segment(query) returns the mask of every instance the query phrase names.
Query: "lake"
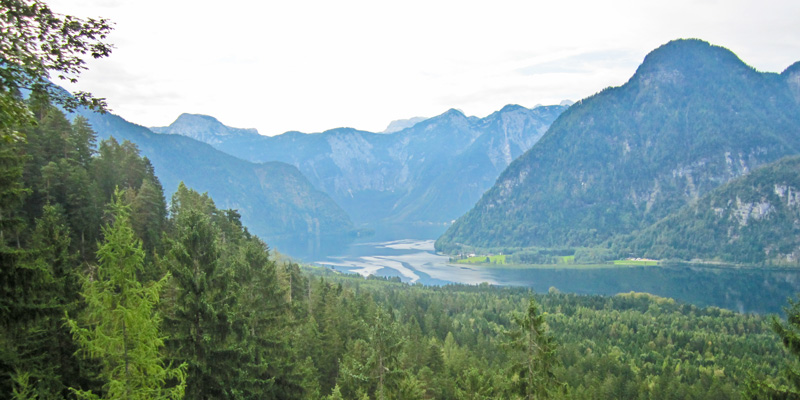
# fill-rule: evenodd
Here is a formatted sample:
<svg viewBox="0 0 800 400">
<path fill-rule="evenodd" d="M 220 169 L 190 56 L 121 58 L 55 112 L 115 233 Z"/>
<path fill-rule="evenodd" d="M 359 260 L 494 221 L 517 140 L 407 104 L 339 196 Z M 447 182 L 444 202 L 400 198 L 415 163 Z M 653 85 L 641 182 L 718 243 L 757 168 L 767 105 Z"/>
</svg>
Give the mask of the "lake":
<svg viewBox="0 0 800 400">
<path fill-rule="evenodd" d="M 450 283 L 506 285 L 528 287 L 539 293 L 546 292 L 553 286 L 563 293 L 611 295 L 632 291 L 649 293 L 701 306 L 715 306 L 745 313 L 781 313 L 788 299 L 800 291 L 800 271 L 788 269 L 744 269 L 701 267 L 687 265 L 647 267 L 618 267 L 583 269 L 544 268 L 527 269 L 448 264 L 448 257 L 435 254 L 432 239 L 395 239 L 377 236 L 356 241 L 342 248 L 339 253 L 317 258 L 314 263 L 344 272 L 387 277 L 399 277 L 403 282 L 430 285 L 441 285 Z"/>
</svg>

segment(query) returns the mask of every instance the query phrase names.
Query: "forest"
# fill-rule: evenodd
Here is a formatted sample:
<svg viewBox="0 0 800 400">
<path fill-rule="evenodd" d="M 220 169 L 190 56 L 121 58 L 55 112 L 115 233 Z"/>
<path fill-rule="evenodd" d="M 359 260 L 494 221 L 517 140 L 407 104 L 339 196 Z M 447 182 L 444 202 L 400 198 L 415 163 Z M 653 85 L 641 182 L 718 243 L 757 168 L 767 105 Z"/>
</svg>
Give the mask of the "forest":
<svg viewBox="0 0 800 400">
<path fill-rule="evenodd" d="M 0 155 L 3 167 L 0 256 L 2 260 L 0 391 L 15 399 L 89 398 L 219 398 L 242 399 L 268 398 L 469 399 L 510 398 L 756 398 L 772 389 L 789 390 L 795 359 L 782 347 L 780 338 L 796 337 L 797 311 L 787 321 L 715 308 L 701 308 L 641 293 L 602 297 L 558 293 L 536 294 L 527 289 L 472 286 L 425 287 L 384 279 L 344 275 L 325 269 L 299 265 L 277 254 L 242 225 L 236 210 L 218 210 L 212 199 L 181 184 L 168 203 L 148 161 L 131 142 L 97 141 L 91 128 L 80 116 L 71 121 L 43 93 L 33 93 L 25 104 L 36 120 L 15 127 L 15 136 L 7 135 Z"/>
</svg>

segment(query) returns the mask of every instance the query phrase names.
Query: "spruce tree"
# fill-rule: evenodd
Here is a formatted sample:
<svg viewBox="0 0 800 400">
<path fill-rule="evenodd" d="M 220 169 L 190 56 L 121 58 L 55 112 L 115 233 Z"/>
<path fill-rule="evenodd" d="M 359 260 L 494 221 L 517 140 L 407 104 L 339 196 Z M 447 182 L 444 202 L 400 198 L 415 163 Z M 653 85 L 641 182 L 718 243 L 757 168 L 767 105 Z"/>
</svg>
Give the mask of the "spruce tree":
<svg viewBox="0 0 800 400">
<path fill-rule="evenodd" d="M 132 202 L 132 213 L 131 217 L 133 227 L 136 232 L 142 239 L 144 248 L 149 255 L 152 255 L 161 241 L 161 233 L 165 227 L 166 219 L 166 202 L 159 186 L 149 178 L 145 178 L 136 193 L 135 197 Z"/>
<path fill-rule="evenodd" d="M 218 231 L 207 214 L 187 204 L 179 208 L 177 214 L 173 214 L 171 238 L 167 243 L 167 253 L 164 261 L 173 278 L 172 286 L 174 302 L 167 319 L 169 338 L 168 344 L 172 359 L 188 364 L 186 396 L 193 399 L 232 398 L 233 383 L 239 361 L 230 346 L 231 327 L 230 318 L 234 311 L 235 295 L 230 289 L 232 271 L 223 268 L 218 240 Z M 200 196 L 193 191 L 187 191 L 193 197 Z"/>
<path fill-rule="evenodd" d="M 111 208 L 113 222 L 103 228 L 104 239 L 97 252 L 98 263 L 92 274 L 84 278 L 82 295 L 86 303 L 86 310 L 80 321 L 70 318 L 68 323 L 85 356 L 97 360 L 102 367 L 101 376 L 104 382 L 102 393 L 97 393 L 87 390 L 72 389 L 80 398 L 93 399 L 178 399 L 183 397 L 185 384 L 185 365 L 176 368 L 165 364 L 162 354 L 163 338 L 159 330 L 161 317 L 156 310 L 162 290 L 168 279 L 168 275 L 158 281 L 142 283 L 137 278 L 137 273 L 143 269 L 145 255 L 140 242 L 130 225 L 129 206 L 122 203 L 122 194 L 116 190 Z"/>
<path fill-rule="evenodd" d="M 772 380 L 757 380 L 751 376 L 744 390 L 744 397 L 750 399 L 800 399 L 800 301 L 789 299 L 789 306 L 784 308 L 787 318 L 786 322 L 773 315 L 771 323 L 773 330 L 779 337 L 785 348 L 792 356 L 783 370 L 783 379 L 779 382 Z"/>
<path fill-rule="evenodd" d="M 539 313 L 538 306 L 535 300 L 531 297 L 526 314 L 515 316 L 514 321 L 516 328 L 507 332 L 509 339 L 508 347 L 510 348 L 513 361 L 512 370 L 514 374 L 512 381 L 514 391 L 526 399 L 544 399 L 552 397 L 558 386 L 553 370 L 556 365 L 555 350 L 556 344 L 547 331 L 543 315 Z"/>
<path fill-rule="evenodd" d="M 89 124 L 87 119 L 82 116 L 76 116 L 72 122 L 72 127 L 71 134 L 69 138 L 69 144 L 72 155 L 70 158 L 74 159 L 78 163 L 85 169 L 89 168 L 92 160 L 92 156 L 96 153 L 96 143 L 97 141 L 96 134 Z"/>
<path fill-rule="evenodd" d="M 263 399 L 300 398 L 303 391 L 297 349 L 290 347 L 289 322 L 290 306 L 286 299 L 285 290 L 278 279 L 274 262 L 270 260 L 267 245 L 257 238 L 252 237 L 242 241 L 236 248 L 237 252 L 231 265 L 234 269 L 237 298 L 235 317 L 231 322 L 235 329 L 242 359 L 237 386 L 241 387 L 246 398 Z"/>
<path fill-rule="evenodd" d="M 3 327 L 0 331 L 5 339 L 2 346 L 3 378 L 12 378 L 16 391 L 25 392 L 25 386 L 40 399 L 58 399 L 67 394 L 66 387 L 70 382 L 77 382 L 79 373 L 76 361 L 72 356 L 74 349 L 68 330 L 64 326 L 64 311 L 76 309 L 75 257 L 69 251 L 70 241 L 69 232 L 62 214 L 55 206 L 46 205 L 42 218 L 37 219 L 30 246 L 19 253 L 21 257 L 4 271 L 9 284 L 3 294 Z"/>
<path fill-rule="evenodd" d="M 398 360 L 402 347 L 404 338 L 399 335 L 400 327 L 391 314 L 380 306 L 374 313 L 372 320 L 368 325 L 366 340 L 356 339 L 349 345 L 340 366 L 339 380 L 337 384 L 347 397 L 358 397 L 362 393 L 372 395 L 375 399 L 383 400 L 389 397 L 391 393 L 396 392 L 405 373 L 402 369 Z"/>
</svg>

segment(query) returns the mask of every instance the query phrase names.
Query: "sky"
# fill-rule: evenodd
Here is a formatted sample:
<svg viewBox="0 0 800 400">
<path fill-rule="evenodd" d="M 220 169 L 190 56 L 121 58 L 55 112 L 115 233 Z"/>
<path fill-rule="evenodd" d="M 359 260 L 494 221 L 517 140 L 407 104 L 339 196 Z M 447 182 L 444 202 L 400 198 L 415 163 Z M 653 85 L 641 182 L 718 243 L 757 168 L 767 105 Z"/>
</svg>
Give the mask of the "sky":
<svg viewBox="0 0 800 400">
<path fill-rule="evenodd" d="M 624 84 L 649 52 L 672 39 L 696 37 L 732 50 L 745 62 L 761 71 L 780 72 L 800 58 L 800 0 L 690 0 L 439 1 L 273 0 L 228 2 L 199 0 L 45 0 L 55 12 L 83 17 L 105 17 L 116 24 L 108 40 L 116 46 L 110 57 L 91 61 L 76 85 L 60 82 L 69 90 L 86 90 L 106 99 L 114 113 L 143 126 L 169 126 L 181 113 L 210 114 L 228 126 L 257 129 L 261 134 L 274 135 L 292 130 L 313 133 L 343 126 L 381 132 L 391 121 L 419 116 L 432 117 L 453 108 L 481 118 L 511 103 L 529 107 L 585 98 L 605 88 Z"/>
</svg>

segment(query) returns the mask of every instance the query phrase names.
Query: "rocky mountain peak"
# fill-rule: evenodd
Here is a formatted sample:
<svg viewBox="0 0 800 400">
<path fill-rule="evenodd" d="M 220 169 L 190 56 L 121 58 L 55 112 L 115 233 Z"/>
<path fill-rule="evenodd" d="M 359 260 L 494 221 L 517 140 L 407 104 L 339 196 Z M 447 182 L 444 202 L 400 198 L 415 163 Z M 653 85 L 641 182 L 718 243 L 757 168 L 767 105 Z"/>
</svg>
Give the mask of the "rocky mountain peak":
<svg viewBox="0 0 800 400">
<path fill-rule="evenodd" d="M 641 82 L 645 84 L 680 84 L 686 80 L 706 79 L 710 76 L 728 74 L 737 74 L 746 69 L 755 74 L 755 70 L 744 63 L 731 51 L 723 47 L 712 45 L 707 42 L 697 39 L 678 39 L 665 44 L 649 53 L 634 75 L 631 80 Z"/>
<path fill-rule="evenodd" d="M 396 120 L 392 121 L 382 133 L 387 134 L 397 132 L 405 129 L 410 128 L 419 123 L 427 119 L 426 117 L 412 117 L 414 118 Z"/>
<path fill-rule="evenodd" d="M 150 128 L 153 132 L 164 134 L 176 134 L 189 137 L 212 145 L 220 143 L 227 136 L 239 136 L 258 135 L 258 130 L 251 128 L 247 129 L 235 128 L 224 125 L 218 120 L 212 116 L 197 114 L 183 113 L 171 124 L 166 127 L 154 127 Z"/>
<path fill-rule="evenodd" d="M 447 111 L 439 116 L 440 117 L 434 117 L 439 119 L 444 118 L 452 120 L 467 120 L 468 118 L 461 110 L 453 108 L 452 108 Z"/>
<path fill-rule="evenodd" d="M 505 113 L 517 111 L 522 110 L 526 110 L 528 109 L 524 107 L 516 104 L 509 104 L 505 106 L 498 112 L 503 113 Z"/>
<path fill-rule="evenodd" d="M 782 75 L 787 77 L 796 76 L 800 75 L 800 61 L 798 61 L 793 64 L 787 68 L 783 71 Z"/>
<path fill-rule="evenodd" d="M 800 102 L 800 60 L 786 69 L 782 74 L 782 75 L 786 80 L 791 91 L 796 101 Z"/>
</svg>

